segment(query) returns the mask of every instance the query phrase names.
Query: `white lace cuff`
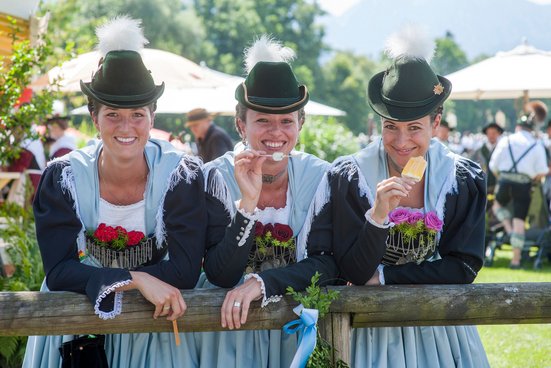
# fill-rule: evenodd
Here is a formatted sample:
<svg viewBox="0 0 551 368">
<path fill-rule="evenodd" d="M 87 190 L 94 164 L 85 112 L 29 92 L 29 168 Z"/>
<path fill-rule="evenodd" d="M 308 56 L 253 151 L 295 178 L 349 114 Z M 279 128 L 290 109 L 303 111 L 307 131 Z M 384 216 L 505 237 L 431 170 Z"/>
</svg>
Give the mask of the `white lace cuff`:
<svg viewBox="0 0 551 368">
<path fill-rule="evenodd" d="M 259 210 L 258 207 L 257 209 L 256 207 L 252 213 L 248 212 L 244 209 L 239 207 L 240 201 L 241 200 L 238 200 L 234 202 L 235 206 L 236 209 L 237 207 L 237 211 L 241 213 L 243 216 L 251 221 L 253 221 L 257 219 Z"/>
<path fill-rule="evenodd" d="M 95 312 L 100 318 L 105 320 L 114 318 L 119 315 L 122 311 L 122 303 L 123 291 L 115 292 L 114 302 L 114 306 L 112 311 L 106 312 L 100 310 L 100 305 L 103 300 L 104 299 L 117 288 L 130 284 L 132 282 L 132 278 L 124 281 L 118 282 L 106 288 L 98 297 L 95 304 L 94 308 Z"/>
<path fill-rule="evenodd" d="M 373 220 L 372 216 L 373 208 L 371 208 L 365 213 L 365 217 L 368 222 L 375 226 L 379 228 L 385 229 L 393 226 L 393 223 L 390 223 L 388 215 L 385 219 L 383 224 L 380 224 Z"/>
<path fill-rule="evenodd" d="M 385 279 L 383 269 L 384 269 L 384 265 L 382 264 L 380 264 L 377 268 L 380 285 L 385 285 Z"/>
<path fill-rule="evenodd" d="M 268 305 L 268 304 L 277 302 L 281 300 L 283 296 L 279 295 L 274 295 L 268 298 L 266 298 L 266 294 L 264 281 L 263 280 L 258 274 L 254 273 L 249 273 L 244 276 L 245 281 L 251 278 L 255 278 L 259 283 L 260 281 L 262 296 L 262 300 L 261 307 L 263 308 Z"/>
</svg>

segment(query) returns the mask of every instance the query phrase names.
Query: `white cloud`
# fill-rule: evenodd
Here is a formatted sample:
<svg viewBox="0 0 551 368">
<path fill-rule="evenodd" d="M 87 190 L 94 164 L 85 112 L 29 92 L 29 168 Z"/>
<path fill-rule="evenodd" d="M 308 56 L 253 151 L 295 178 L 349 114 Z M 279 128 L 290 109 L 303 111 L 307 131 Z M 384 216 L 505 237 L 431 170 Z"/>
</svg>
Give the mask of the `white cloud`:
<svg viewBox="0 0 551 368">
<path fill-rule="evenodd" d="M 340 16 L 362 0 L 319 0 L 318 2 L 321 8 L 330 14 L 337 17 Z M 546 0 L 539 0 L 544 1 Z"/>
<path fill-rule="evenodd" d="M 551 0 L 527 0 L 530 2 L 535 3 L 541 5 L 547 5 L 551 4 Z"/>
</svg>

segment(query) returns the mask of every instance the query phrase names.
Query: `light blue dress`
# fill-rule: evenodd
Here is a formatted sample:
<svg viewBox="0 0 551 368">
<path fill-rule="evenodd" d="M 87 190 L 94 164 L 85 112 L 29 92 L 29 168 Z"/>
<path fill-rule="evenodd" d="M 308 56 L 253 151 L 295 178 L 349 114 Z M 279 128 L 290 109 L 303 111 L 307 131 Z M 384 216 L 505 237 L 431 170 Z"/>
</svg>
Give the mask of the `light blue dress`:
<svg viewBox="0 0 551 368">
<path fill-rule="evenodd" d="M 352 367 L 366 367 L 389 368 L 412 367 L 426 368 L 435 367 L 481 368 L 490 367 L 477 331 L 476 326 L 421 326 L 415 327 L 363 328 L 353 330 L 351 344 L 352 348 L 351 357 Z"/>
<path fill-rule="evenodd" d="M 289 367 L 297 349 L 297 334 L 288 335 L 281 330 L 244 330 L 239 331 L 207 332 L 193 333 L 194 342 L 199 353 L 199 367 L 239 367 L 248 368 L 267 367 L 272 368 Z M 287 223 L 288 221 L 291 197 L 288 191 L 286 207 L 280 209 L 270 208 L 260 211 L 258 220 L 264 224 L 269 223 Z M 217 287 L 210 283 L 203 272 L 198 285 L 202 288 L 210 288 Z M 185 340 L 190 340 L 188 335 Z"/>
</svg>

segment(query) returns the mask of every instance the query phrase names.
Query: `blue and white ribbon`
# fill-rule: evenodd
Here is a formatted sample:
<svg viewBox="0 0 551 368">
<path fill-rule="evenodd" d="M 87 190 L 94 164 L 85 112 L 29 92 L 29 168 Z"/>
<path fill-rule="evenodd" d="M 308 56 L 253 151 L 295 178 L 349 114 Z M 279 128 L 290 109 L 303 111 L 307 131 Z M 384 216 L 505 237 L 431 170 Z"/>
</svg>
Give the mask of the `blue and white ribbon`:
<svg viewBox="0 0 551 368">
<path fill-rule="evenodd" d="M 300 317 L 299 319 L 289 322 L 283 326 L 283 330 L 288 334 L 293 334 L 300 330 L 299 335 L 298 346 L 297 351 L 289 368 L 304 368 L 316 345 L 317 335 L 317 331 L 318 309 L 307 309 L 301 304 L 293 309 L 294 313 Z"/>
</svg>

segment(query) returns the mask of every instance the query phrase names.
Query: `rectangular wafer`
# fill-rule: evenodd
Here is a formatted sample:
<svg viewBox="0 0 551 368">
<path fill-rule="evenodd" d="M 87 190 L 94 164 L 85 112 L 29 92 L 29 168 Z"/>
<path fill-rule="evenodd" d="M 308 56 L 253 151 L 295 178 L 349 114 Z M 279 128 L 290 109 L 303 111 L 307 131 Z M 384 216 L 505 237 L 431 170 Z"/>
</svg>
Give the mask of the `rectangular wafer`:
<svg viewBox="0 0 551 368">
<path fill-rule="evenodd" d="M 402 172 L 402 177 L 407 177 L 415 180 L 420 181 L 423 176 L 427 163 L 425 159 L 420 156 L 410 158 Z"/>
</svg>

